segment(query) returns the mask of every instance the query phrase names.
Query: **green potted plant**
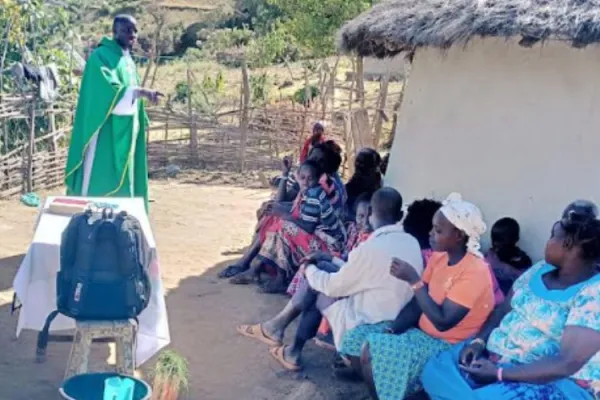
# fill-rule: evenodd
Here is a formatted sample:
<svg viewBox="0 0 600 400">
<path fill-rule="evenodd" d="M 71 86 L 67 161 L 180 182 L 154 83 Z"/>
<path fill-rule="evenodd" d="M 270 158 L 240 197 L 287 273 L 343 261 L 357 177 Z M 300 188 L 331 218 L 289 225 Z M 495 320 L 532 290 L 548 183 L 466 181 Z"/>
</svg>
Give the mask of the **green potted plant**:
<svg viewBox="0 0 600 400">
<path fill-rule="evenodd" d="M 165 350 L 159 356 L 153 374 L 153 400 L 177 400 L 180 393 L 188 387 L 188 382 L 189 374 L 188 363 L 186 359 L 174 350 Z"/>
</svg>

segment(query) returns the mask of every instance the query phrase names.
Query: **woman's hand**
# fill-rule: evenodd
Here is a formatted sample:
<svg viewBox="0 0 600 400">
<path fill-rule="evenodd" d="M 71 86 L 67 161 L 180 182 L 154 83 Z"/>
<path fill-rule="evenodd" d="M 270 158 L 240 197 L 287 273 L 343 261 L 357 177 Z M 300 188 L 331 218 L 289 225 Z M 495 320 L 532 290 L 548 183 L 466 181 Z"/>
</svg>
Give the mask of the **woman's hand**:
<svg viewBox="0 0 600 400">
<path fill-rule="evenodd" d="M 282 173 L 284 176 L 288 176 L 291 170 L 292 166 L 292 160 L 290 156 L 284 156 L 282 160 Z"/>
<path fill-rule="evenodd" d="M 420 280 L 420 277 L 414 268 L 410 264 L 405 261 L 401 260 L 397 258 L 393 258 L 390 270 L 391 275 L 412 285 L 416 283 Z"/>
<path fill-rule="evenodd" d="M 476 361 L 475 361 L 469 366 L 459 365 L 459 368 L 466 372 L 470 374 L 472 378 L 476 383 L 483 384 L 490 384 L 498 381 L 498 367 L 490 361 L 486 359 L 481 359 Z"/>
<path fill-rule="evenodd" d="M 481 356 L 485 350 L 485 346 L 482 342 L 478 341 L 472 341 L 462 349 L 459 355 L 459 364 L 463 366 L 471 366 L 475 362 L 481 358 Z"/>
</svg>

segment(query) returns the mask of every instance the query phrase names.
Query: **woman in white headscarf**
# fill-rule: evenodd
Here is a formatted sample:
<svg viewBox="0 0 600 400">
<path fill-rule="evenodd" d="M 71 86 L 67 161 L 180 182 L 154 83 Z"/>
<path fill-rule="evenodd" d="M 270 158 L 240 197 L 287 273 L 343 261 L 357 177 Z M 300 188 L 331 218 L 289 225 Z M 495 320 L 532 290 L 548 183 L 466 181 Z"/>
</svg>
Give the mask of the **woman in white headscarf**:
<svg viewBox="0 0 600 400">
<path fill-rule="evenodd" d="M 415 294 L 414 298 L 399 314 L 393 323 L 377 326 L 380 332 L 366 335 L 357 328 L 358 332 L 349 332 L 342 341 L 342 351 L 351 356 L 356 356 L 361 346 L 355 339 L 362 337 L 364 343 L 361 356 L 361 372 L 375 399 L 388 400 L 402 399 L 422 389 L 419 378 L 423 368 L 429 358 L 474 335 L 484 323 L 494 307 L 494 298 L 490 273 L 481 253 L 479 239 L 487 231 L 481 211 L 473 204 L 465 201 L 457 194 L 451 194 L 434 217 L 430 240 L 434 252 L 430 259 L 422 277 L 405 260 L 392 260 L 391 275 L 411 286 Z M 364 327 L 361 329 L 373 331 L 374 327 Z"/>
</svg>

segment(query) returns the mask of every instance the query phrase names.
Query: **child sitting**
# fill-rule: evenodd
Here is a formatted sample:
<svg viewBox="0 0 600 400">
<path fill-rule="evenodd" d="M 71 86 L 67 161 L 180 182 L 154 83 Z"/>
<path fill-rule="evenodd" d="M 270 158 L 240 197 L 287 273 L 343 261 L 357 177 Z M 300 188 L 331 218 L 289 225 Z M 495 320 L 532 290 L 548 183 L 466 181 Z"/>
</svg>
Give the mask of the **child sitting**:
<svg viewBox="0 0 600 400">
<path fill-rule="evenodd" d="M 502 218 L 495 223 L 492 227 L 491 234 L 491 239 L 492 245 L 486 256 L 486 260 L 492 269 L 501 290 L 504 294 L 508 294 L 515 280 L 533 264 L 530 257 L 521 249 L 517 245 L 520 238 L 520 227 L 517 221 L 511 218 Z"/>
<path fill-rule="evenodd" d="M 355 202 L 355 208 L 354 212 L 355 216 L 355 220 L 347 225 L 348 238 L 344 252 L 340 257 L 346 260 L 349 253 L 361 243 L 368 238 L 372 231 L 368 221 L 370 213 L 370 202 L 372 195 L 371 193 L 364 193 L 359 196 Z"/>
<path fill-rule="evenodd" d="M 264 240 L 261 240 L 258 254 L 252 262 L 248 270 L 234 277 L 230 282 L 234 284 L 248 284 L 255 281 L 265 265 L 278 272 L 276 277 L 262 288 L 263 293 L 279 293 L 285 291 L 285 283 L 296 272 L 304 258 L 313 251 L 329 251 L 340 248 L 336 243 L 345 243 L 345 230 L 338 216 L 334 211 L 325 192 L 319 183 L 321 172 L 320 165 L 310 159 L 301 165 L 298 171 L 298 182 L 300 186 L 300 193 L 295 200 L 290 212 L 277 207 L 268 208 L 264 214 L 276 217 L 264 230 Z"/>
</svg>

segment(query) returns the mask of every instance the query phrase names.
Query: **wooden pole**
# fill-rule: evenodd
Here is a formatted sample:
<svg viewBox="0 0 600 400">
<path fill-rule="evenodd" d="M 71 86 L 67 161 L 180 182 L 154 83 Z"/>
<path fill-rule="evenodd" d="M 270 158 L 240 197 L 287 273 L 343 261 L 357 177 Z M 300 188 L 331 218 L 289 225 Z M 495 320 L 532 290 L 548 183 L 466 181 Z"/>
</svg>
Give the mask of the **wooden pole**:
<svg viewBox="0 0 600 400">
<path fill-rule="evenodd" d="M 335 110 L 335 85 L 337 74 L 337 72 L 341 56 L 337 56 L 333 69 L 331 70 L 328 90 L 328 96 L 331 104 L 330 105 L 330 110 Z"/>
<path fill-rule="evenodd" d="M 187 84 L 188 94 L 188 115 L 190 127 L 190 149 L 192 160 L 195 163 L 198 159 L 198 142 L 197 131 L 195 121 L 195 116 L 193 112 L 192 95 L 192 81 L 190 68 L 188 63 L 187 68 Z"/>
<path fill-rule="evenodd" d="M 170 113 L 168 112 L 167 111 L 165 123 L 164 140 L 165 163 L 165 167 L 169 164 L 168 145 L 169 131 L 169 119 Z"/>
<path fill-rule="evenodd" d="M 324 120 L 326 115 L 327 103 L 327 94 L 328 96 L 326 82 L 328 81 L 327 76 L 328 73 L 331 73 L 331 69 L 326 61 L 327 60 L 323 60 L 319 72 L 319 85 L 321 104 L 321 119 Z"/>
<path fill-rule="evenodd" d="M 52 134 L 51 143 L 51 147 L 50 151 L 55 152 L 58 148 L 57 144 L 56 129 L 56 117 L 54 111 L 54 106 L 50 105 L 49 115 L 50 129 L 50 130 Z"/>
<path fill-rule="evenodd" d="M 298 146 L 298 150 L 300 153 L 303 146 L 303 133 L 307 130 L 308 110 L 309 101 L 311 94 L 309 81 L 308 74 L 308 69 L 306 66 L 304 70 L 305 95 L 304 96 L 304 105 L 303 103 L 304 108 L 302 116 L 302 124 L 300 129 Z"/>
<path fill-rule="evenodd" d="M 352 74 L 353 78 L 351 82 L 349 93 L 349 101 L 348 110 L 351 111 L 353 107 L 353 98 L 355 86 L 357 80 L 356 76 L 357 74 L 357 70 L 356 63 L 354 58 L 351 59 L 352 67 Z"/>
<path fill-rule="evenodd" d="M 248 113 L 251 99 L 250 96 L 250 86 L 248 70 L 247 65 L 245 59 L 242 65 L 243 100 L 242 115 L 240 126 L 241 128 L 240 157 L 240 172 L 244 173 L 245 169 L 245 164 L 246 150 L 248 130 L 249 121 L 248 120 Z"/>
<path fill-rule="evenodd" d="M 27 171 L 27 182 L 26 180 L 27 188 L 27 192 L 30 193 L 33 191 L 33 161 L 35 142 L 35 103 L 36 101 L 34 97 L 31 103 L 30 109 L 31 117 L 30 131 L 28 148 Z"/>
<path fill-rule="evenodd" d="M 365 95 L 364 72 L 364 63 L 362 57 L 358 57 L 357 60 L 356 76 L 358 95 L 358 99 L 360 102 L 361 109 L 365 107 Z"/>
<path fill-rule="evenodd" d="M 8 38 L 10 31 L 11 25 L 12 25 L 10 20 L 7 24 L 5 34 L 2 36 L 5 41 L 2 56 L 0 60 L 0 105 L 2 105 L 3 100 L 3 96 L 4 86 L 3 88 L 4 80 L 4 72 L 3 74 L 6 59 L 9 41 Z M 9 150 L 8 137 L 9 139 L 8 131 L 8 127 L 7 123 L 6 118 L 3 118 L 2 124 L 3 136 L 3 141 L 4 153 L 7 153 Z"/>
<path fill-rule="evenodd" d="M 375 114 L 374 131 L 374 145 L 377 150 L 380 143 L 384 116 L 388 91 L 390 75 L 387 72 L 384 76 L 381 82 L 381 86 L 377 109 Z"/>
</svg>

